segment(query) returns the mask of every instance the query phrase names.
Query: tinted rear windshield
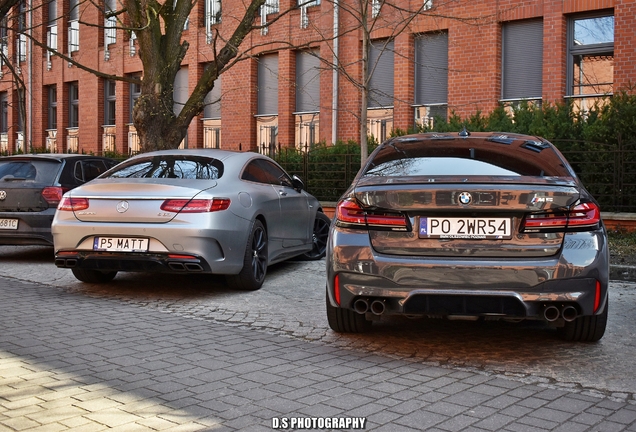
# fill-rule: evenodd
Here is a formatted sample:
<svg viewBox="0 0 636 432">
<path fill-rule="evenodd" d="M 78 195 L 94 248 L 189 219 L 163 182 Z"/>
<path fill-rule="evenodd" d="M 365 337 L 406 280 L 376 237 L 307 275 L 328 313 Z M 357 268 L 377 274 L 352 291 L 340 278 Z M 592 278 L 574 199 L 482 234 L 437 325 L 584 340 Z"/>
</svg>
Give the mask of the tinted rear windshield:
<svg viewBox="0 0 636 432">
<path fill-rule="evenodd" d="M 526 176 L 549 177 L 571 177 L 572 173 L 569 167 L 549 143 L 532 141 L 513 140 L 466 139 L 432 140 L 428 140 L 386 143 L 375 155 L 364 172 L 364 176 Z"/>
<path fill-rule="evenodd" d="M 100 178 L 163 178 L 186 179 L 196 179 L 209 180 L 222 178 L 223 172 L 223 165 L 221 161 L 213 158 L 189 155 L 161 155 L 130 160 L 118 165 L 115 170 L 104 175 Z"/>
<path fill-rule="evenodd" d="M 48 183 L 52 184 L 55 181 L 61 165 L 60 161 L 50 160 L 0 160 L 0 182 L 29 180 L 39 183 Z"/>
</svg>

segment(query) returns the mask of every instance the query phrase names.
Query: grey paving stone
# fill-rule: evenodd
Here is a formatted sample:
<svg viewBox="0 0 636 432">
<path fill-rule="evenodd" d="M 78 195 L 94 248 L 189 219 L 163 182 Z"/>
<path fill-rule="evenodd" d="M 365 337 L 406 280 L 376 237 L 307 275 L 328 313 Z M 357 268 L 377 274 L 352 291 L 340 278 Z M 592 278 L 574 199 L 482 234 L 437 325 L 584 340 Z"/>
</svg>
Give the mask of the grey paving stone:
<svg viewBox="0 0 636 432">
<path fill-rule="evenodd" d="M 501 414 L 497 413 L 493 415 L 485 418 L 473 424 L 473 426 L 484 429 L 492 431 L 497 431 L 502 429 L 509 424 L 516 420 L 515 418 Z"/>
</svg>

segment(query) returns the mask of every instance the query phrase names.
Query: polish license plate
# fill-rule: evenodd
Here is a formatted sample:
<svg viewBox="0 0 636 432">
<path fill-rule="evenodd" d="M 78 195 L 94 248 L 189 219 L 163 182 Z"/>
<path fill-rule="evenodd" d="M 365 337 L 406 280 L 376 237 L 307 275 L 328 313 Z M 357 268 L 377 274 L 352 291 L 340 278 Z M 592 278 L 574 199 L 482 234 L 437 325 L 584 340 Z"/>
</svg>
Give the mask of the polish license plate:
<svg viewBox="0 0 636 432">
<path fill-rule="evenodd" d="M 1 220 L 0 218 L 0 229 L 13 230 L 17 230 L 18 228 L 18 219 L 6 219 L 2 218 Z"/>
<path fill-rule="evenodd" d="M 510 218 L 465 218 L 421 217 L 419 227 L 419 238 L 426 238 L 455 239 L 507 239 L 511 238 L 512 222 Z"/>
<path fill-rule="evenodd" d="M 121 237 L 95 237 L 94 239 L 93 250 L 97 251 L 118 252 L 144 252 L 148 251 L 149 239 L 145 238 Z"/>
</svg>

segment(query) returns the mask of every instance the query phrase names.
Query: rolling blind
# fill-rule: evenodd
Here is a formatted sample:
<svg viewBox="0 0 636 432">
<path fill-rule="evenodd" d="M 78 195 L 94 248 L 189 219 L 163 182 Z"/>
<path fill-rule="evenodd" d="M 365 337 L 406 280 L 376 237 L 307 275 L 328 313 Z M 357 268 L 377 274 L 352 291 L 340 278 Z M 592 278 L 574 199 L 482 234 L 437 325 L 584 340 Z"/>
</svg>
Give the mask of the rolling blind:
<svg viewBox="0 0 636 432">
<path fill-rule="evenodd" d="M 277 54 L 267 54 L 259 57 L 258 62 L 258 115 L 274 115 L 278 114 L 278 58 Z"/>
<path fill-rule="evenodd" d="M 425 34 L 418 37 L 415 42 L 415 105 L 447 104 L 448 99 L 448 33 L 437 33 L 435 34 Z"/>
<path fill-rule="evenodd" d="M 371 41 L 369 56 L 369 72 L 370 76 L 367 108 L 383 108 L 392 107 L 394 103 L 394 45 L 393 41 L 387 43 L 385 40 Z"/>
<path fill-rule="evenodd" d="M 528 20 L 526 21 L 504 23 L 502 39 L 503 43 L 502 52 L 502 63 L 503 67 L 502 80 L 502 99 L 541 98 L 542 94 L 543 37 L 543 20 Z"/>
<path fill-rule="evenodd" d="M 300 51 L 296 53 L 296 112 L 316 112 L 320 110 L 320 69 L 320 61 L 318 55 L 318 50 Z"/>
</svg>

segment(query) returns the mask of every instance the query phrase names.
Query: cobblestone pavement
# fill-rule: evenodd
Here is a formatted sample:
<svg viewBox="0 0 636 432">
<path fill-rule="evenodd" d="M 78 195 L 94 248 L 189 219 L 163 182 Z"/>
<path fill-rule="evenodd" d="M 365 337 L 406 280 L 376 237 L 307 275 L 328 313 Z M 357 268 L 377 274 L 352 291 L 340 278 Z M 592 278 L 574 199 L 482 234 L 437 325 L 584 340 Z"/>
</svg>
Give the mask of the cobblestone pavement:
<svg viewBox="0 0 636 432">
<path fill-rule="evenodd" d="M 380 323 L 370 335 L 341 336 L 327 330 L 324 309 L 324 263 L 287 263 L 273 267 L 262 290 L 251 293 L 236 293 L 208 277 L 185 278 L 141 275 L 119 275 L 112 284 L 101 286 L 78 283 L 69 271 L 53 267 L 49 248 L 0 248 L 0 431 L 7 430 L 243 430 L 271 430 L 273 417 L 367 417 L 366 430 L 503 430 L 510 431 L 543 430 L 636 431 L 634 326 L 636 284 L 612 283 L 610 323 L 606 337 L 596 344 L 570 344 L 559 341 L 550 330 L 539 325 L 409 320 Z"/>
</svg>

